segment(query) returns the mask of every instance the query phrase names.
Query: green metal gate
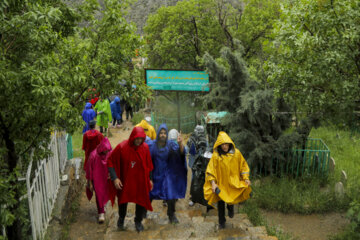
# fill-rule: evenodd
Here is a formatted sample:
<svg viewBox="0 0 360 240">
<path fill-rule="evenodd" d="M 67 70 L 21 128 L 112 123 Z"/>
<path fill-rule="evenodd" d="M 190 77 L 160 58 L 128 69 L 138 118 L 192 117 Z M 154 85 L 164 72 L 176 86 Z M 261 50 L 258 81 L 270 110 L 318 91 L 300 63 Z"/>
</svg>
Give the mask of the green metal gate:
<svg viewBox="0 0 360 240">
<path fill-rule="evenodd" d="M 176 117 L 169 117 L 163 116 L 158 113 L 152 112 L 151 115 L 152 126 L 157 130 L 161 123 L 166 123 L 168 130 L 173 129 L 177 129 L 179 132 L 178 125 L 178 118 Z M 180 129 L 182 133 L 189 133 L 193 131 L 196 125 L 196 120 L 195 113 L 189 113 L 191 114 L 181 116 L 180 119 Z"/>
</svg>

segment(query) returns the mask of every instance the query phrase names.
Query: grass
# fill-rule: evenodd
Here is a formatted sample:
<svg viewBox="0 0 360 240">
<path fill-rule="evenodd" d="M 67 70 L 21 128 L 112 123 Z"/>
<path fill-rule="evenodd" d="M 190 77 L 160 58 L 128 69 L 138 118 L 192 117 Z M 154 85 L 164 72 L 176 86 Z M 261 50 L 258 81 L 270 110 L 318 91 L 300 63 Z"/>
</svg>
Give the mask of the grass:
<svg viewBox="0 0 360 240">
<path fill-rule="evenodd" d="M 321 213 L 337 211 L 343 211 L 347 209 L 350 202 L 350 198 L 345 198 L 342 200 L 338 200 L 335 195 L 333 188 L 330 184 L 328 185 L 325 179 L 310 178 L 306 179 L 276 178 L 263 178 L 260 184 L 253 184 L 254 200 L 259 207 L 269 210 L 279 211 L 285 213 L 298 213 L 302 214 Z"/>
<path fill-rule="evenodd" d="M 73 153 L 73 157 L 76 158 L 84 158 L 84 151 L 82 149 L 82 145 L 83 137 L 82 130 L 77 130 L 72 136 Z"/>
<path fill-rule="evenodd" d="M 360 199 L 360 135 L 358 134 L 352 135 L 350 131 L 343 130 L 339 130 L 333 127 L 321 127 L 311 131 L 310 137 L 315 137 L 323 139 L 329 148 L 331 152 L 331 156 L 335 159 L 336 164 L 334 177 L 336 181 L 340 181 L 340 175 L 342 169 L 346 172 L 348 179 L 346 194 L 353 199 Z"/>
</svg>

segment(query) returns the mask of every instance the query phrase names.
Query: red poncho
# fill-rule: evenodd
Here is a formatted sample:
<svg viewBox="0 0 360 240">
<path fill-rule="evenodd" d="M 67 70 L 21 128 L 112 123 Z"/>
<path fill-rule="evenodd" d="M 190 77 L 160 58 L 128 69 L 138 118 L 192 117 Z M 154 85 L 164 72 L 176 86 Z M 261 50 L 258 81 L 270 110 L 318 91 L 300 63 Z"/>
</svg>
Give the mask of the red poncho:
<svg viewBox="0 0 360 240">
<path fill-rule="evenodd" d="M 113 184 L 110 193 L 110 199 L 114 204 L 115 195 L 117 195 L 119 205 L 125 203 L 132 202 L 138 204 L 151 211 L 153 210 L 151 204 L 149 194 L 151 188 L 150 181 L 150 173 L 153 169 L 153 166 L 148 145 L 144 142 L 139 146 L 135 146 L 134 143 L 135 138 L 143 138 L 143 142 L 146 136 L 144 130 L 140 127 L 135 127 L 132 132 L 128 140 L 121 142 L 112 152 L 108 159 L 108 167 L 114 168 L 117 176 L 121 181 L 123 186 L 122 190 L 116 190 Z"/>
<path fill-rule="evenodd" d="M 101 141 L 104 137 L 98 130 L 92 129 L 84 133 L 83 138 L 83 143 L 82 148 L 85 152 L 84 170 L 86 171 L 86 167 L 87 161 L 91 152 L 99 145 Z"/>
</svg>

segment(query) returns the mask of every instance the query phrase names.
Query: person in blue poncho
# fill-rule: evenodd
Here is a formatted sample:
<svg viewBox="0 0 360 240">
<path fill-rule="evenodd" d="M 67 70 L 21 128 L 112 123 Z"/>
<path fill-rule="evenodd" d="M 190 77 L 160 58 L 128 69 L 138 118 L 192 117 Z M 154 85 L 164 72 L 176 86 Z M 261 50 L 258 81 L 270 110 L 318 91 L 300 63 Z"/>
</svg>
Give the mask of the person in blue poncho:
<svg viewBox="0 0 360 240">
<path fill-rule="evenodd" d="M 82 117 L 86 124 L 84 125 L 83 130 L 83 135 L 86 131 L 90 130 L 89 123 L 92 120 L 96 117 L 96 113 L 92 108 L 92 104 L 89 102 L 87 102 L 84 109 L 82 113 Z"/>
<path fill-rule="evenodd" d="M 110 105 L 113 121 L 113 128 L 115 125 L 116 122 L 118 126 L 119 125 L 122 123 L 122 109 L 120 103 L 120 98 L 116 96 L 114 100 L 110 103 Z"/>
<path fill-rule="evenodd" d="M 152 178 L 154 186 L 152 191 L 150 193 L 150 200 L 166 200 L 168 208 L 167 213 L 170 223 L 177 223 L 179 222 L 175 214 L 175 204 L 177 199 L 185 198 L 187 182 L 186 152 L 181 134 L 176 131 L 176 133 L 172 135 L 172 140 L 168 139 L 168 130 L 166 124 L 161 124 L 158 130 L 156 140 L 151 141 L 148 143 L 154 168 L 152 172 Z"/>
</svg>

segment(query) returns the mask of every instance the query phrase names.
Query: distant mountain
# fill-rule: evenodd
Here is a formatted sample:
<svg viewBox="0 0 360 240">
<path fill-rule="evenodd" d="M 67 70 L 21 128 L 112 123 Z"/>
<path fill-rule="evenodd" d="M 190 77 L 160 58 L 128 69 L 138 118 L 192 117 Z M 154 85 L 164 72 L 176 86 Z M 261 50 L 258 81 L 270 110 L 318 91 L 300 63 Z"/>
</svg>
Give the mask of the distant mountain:
<svg viewBox="0 0 360 240">
<path fill-rule="evenodd" d="M 155 13 L 160 6 L 174 6 L 178 2 L 182 0 L 138 0 L 138 1 L 133 4 L 132 4 L 130 12 L 129 10 L 129 14 L 126 18 L 130 21 L 135 23 L 137 27 L 138 31 L 137 32 L 142 35 L 143 33 L 143 29 L 145 25 L 148 15 Z"/>
</svg>

